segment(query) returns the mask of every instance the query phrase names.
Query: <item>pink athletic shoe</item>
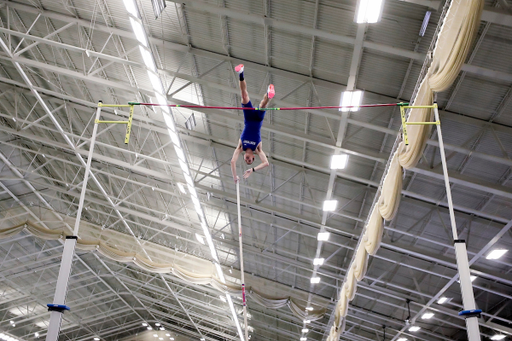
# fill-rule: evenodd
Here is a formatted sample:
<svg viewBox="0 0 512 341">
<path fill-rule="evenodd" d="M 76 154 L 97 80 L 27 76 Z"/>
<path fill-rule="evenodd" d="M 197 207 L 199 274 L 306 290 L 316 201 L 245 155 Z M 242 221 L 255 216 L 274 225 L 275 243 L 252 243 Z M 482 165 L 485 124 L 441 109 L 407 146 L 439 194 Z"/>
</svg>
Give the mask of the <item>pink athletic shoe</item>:
<svg viewBox="0 0 512 341">
<path fill-rule="evenodd" d="M 268 86 L 267 95 L 269 99 L 272 99 L 275 95 L 275 89 L 273 84 L 271 84 Z"/>
<path fill-rule="evenodd" d="M 239 74 L 243 72 L 244 70 L 244 66 L 243 64 L 239 64 L 239 65 L 235 67 L 235 71 Z"/>
</svg>

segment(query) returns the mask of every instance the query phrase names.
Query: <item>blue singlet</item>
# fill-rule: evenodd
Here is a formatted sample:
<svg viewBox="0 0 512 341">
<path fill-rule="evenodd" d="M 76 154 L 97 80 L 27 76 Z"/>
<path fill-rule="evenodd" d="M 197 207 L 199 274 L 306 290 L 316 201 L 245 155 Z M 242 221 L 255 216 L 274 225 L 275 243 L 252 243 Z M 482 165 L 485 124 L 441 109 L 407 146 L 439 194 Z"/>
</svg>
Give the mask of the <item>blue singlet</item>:
<svg viewBox="0 0 512 341">
<path fill-rule="evenodd" d="M 261 132 L 260 132 L 263 122 L 265 114 L 265 111 L 255 110 L 243 110 L 244 114 L 244 129 L 240 137 L 242 145 L 244 151 L 248 149 L 255 151 L 257 147 L 261 141 Z M 246 104 L 241 103 L 243 107 L 249 108 L 253 108 L 251 101 Z"/>
</svg>

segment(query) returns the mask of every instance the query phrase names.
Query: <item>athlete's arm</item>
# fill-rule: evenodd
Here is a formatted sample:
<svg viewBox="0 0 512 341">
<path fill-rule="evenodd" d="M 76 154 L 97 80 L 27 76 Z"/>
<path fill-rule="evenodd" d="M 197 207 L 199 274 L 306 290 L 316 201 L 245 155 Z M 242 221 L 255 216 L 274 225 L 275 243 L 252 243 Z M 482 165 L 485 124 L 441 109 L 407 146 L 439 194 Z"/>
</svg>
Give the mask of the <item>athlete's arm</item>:
<svg viewBox="0 0 512 341">
<path fill-rule="evenodd" d="M 231 161 L 231 167 L 233 178 L 235 182 L 239 180 L 238 179 L 236 172 L 236 163 L 238 158 L 242 151 L 242 144 L 240 139 L 239 142 L 233 154 Z"/>
<path fill-rule="evenodd" d="M 265 154 L 261 147 L 261 141 L 260 143 L 256 149 L 255 152 L 260 158 L 261 162 L 258 166 L 249 169 L 244 172 L 244 178 L 249 178 L 250 174 L 256 171 L 259 171 L 263 169 L 268 166 L 269 166 L 269 163 Z"/>
</svg>

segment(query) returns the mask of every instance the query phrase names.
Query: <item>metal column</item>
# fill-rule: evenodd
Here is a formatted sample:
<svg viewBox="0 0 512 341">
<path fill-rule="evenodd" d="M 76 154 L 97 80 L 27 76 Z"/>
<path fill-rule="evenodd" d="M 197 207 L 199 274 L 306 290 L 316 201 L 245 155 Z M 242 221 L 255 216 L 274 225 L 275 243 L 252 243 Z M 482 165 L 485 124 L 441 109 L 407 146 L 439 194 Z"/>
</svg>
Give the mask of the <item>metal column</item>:
<svg viewBox="0 0 512 341">
<path fill-rule="evenodd" d="M 95 141 L 97 133 L 98 121 L 100 117 L 101 107 L 97 107 L 93 130 L 84 177 L 75 224 L 73 232 L 73 236 L 67 236 L 64 244 L 64 248 L 54 298 L 54 303 L 49 305 L 49 311 L 51 311 L 50 321 L 46 338 L 46 341 L 57 341 L 64 311 L 69 309 L 65 304 L 67 289 L 77 238 L 85 196 L 88 179 L 90 172 L 91 164 Z"/>
<path fill-rule="evenodd" d="M 465 240 L 458 240 L 458 235 L 454 213 L 452 197 L 447 168 L 446 159 L 441 129 L 440 125 L 438 123 L 437 128 L 438 138 L 445 184 L 451 224 L 459 276 L 462 295 L 464 311 L 476 311 L 476 306 L 471 279 L 470 278 L 470 272 Z M 478 316 L 475 314 L 471 314 L 466 317 L 466 324 L 469 341 L 481 341 L 478 320 Z M 439 122 L 440 120 L 437 104 L 434 104 L 435 121 Z"/>
</svg>

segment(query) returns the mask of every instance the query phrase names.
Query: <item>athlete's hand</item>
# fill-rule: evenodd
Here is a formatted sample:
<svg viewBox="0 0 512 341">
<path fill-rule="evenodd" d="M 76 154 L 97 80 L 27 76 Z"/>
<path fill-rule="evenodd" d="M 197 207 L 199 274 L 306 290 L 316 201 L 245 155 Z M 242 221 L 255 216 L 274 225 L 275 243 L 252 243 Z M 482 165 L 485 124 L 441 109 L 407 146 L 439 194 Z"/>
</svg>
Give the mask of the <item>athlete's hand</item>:
<svg viewBox="0 0 512 341">
<path fill-rule="evenodd" d="M 237 175 L 236 177 L 233 178 L 235 183 L 238 183 L 240 179 Z"/>
<path fill-rule="evenodd" d="M 253 171 L 252 172 L 252 168 L 249 169 L 244 172 L 244 176 L 243 174 L 244 179 L 246 179 L 250 176 Z"/>
</svg>

